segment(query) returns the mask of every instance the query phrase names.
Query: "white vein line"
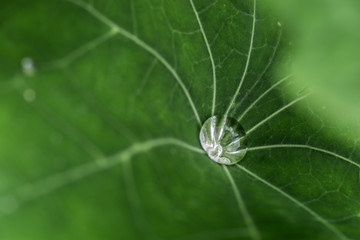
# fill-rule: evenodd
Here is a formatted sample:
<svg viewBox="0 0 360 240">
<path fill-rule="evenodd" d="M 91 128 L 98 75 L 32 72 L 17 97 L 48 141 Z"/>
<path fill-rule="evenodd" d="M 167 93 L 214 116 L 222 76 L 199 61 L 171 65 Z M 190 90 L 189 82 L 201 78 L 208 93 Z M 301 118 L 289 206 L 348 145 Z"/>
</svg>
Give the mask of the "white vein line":
<svg viewBox="0 0 360 240">
<path fill-rule="evenodd" d="M 214 115 L 216 102 L 216 81 L 217 83 L 216 74 L 216 70 L 214 61 L 211 49 L 205 32 L 203 28 L 202 23 L 200 19 L 199 15 L 193 2 L 193 0 L 190 0 L 190 2 L 200 28 L 201 33 L 205 42 L 210 59 L 212 68 L 213 80 L 213 91 L 212 110 L 212 115 Z"/>
<path fill-rule="evenodd" d="M 349 239 L 346 236 L 331 224 L 324 218 L 314 211 L 302 203 L 276 186 L 267 181 L 251 171 L 244 167 L 240 165 L 235 165 L 239 168 L 257 180 L 263 183 L 269 187 L 282 195 L 291 201 L 314 217 L 315 219 L 321 223 L 336 235 L 340 239 L 345 240 Z"/>
<path fill-rule="evenodd" d="M 83 2 L 85 1 L 79 0 L 65 0 L 72 3 L 82 8 L 87 11 L 96 18 L 112 29 L 117 30 L 118 30 L 119 26 L 105 16 L 97 10 L 91 5 L 88 3 Z"/>
<path fill-rule="evenodd" d="M 201 121 L 198 113 L 194 103 L 188 91 L 183 82 L 175 70 L 164 57 L 159 54 L 156 50 L 147 44 L 136 36 L 129 32 L 110 20 L 91 5 L 78 0 L 66 0 L 84 9 L 90 14 L 108 26 L 113 30 L 132 41 L 137 45 L 145 50 L 159 60 L 168 70 L 173 76 L 180 86 L 184 93 L 192 109 L 197 120 L 199 125 L 201 126 Z"/>
<path fill-rule="evenodd" d="M 137 191 L 136 184 L 133 172 L 132 161 L 124 161 L 122 162 L 123 170 L 123 176 L 126 194 L 128 199 L 128 204 L 132 213 L 131 216 L 134 223 L 136 229 L 140 232 L 149 236 L 154 234 L 150 231 L 148 221 L 147 223 L 146 217 L 141 206 L 142 206 L 142 202 L 140 196 L 139 196 Z M 154 235 L 152 238 L 150 239 L 154 239 Z"/>
<path fill-rule="evenodd" d="M 55 60 L 50 64 L 55 68 L 64 68 L 70 64 L 72 62 L 96 47 L 117 34 L 118 34 L 118 32 L 113 30 L 110 30 L 104 34 L 88 42 L 81 47 L 68 54 L 68 55 L 60 59 L 56 60 Z"/>
<path fill-rule="evenodd" d="M 309 94 L 304 95 L 300 97 L 299 97 L 288 104 L 284 106 L 264 119 L 257 124 L 249 130 L 248 129 L 247 134 L 249 134 L 268 121 L 286 109 L 290 107 L 296 103 L 302 100 L 310 95 L 312 93 L 307 93 Z"/>
<path fill-rule="evenodd" d="M 237 96 L 238 95 L 248 70 L 249 65 L 253 47 L 254 37 L 255 32 L 256 16 L 256 0 L 254 0 L 253 9 L 254 7 L 253 14 L 253 19 L 251 37 L 250 44 L 248 53 L 246 63 L 243 74 L 241 78 L 240 82 L 236 91 L 225 113 L 227 116 Z"/>
<path fill-rule="evenodd" d="M 25 203 L 50 193 L 60 188 L 82 179 L 86 177 L 115 166 L 124 161 L 130 160 L 135 155 L 149 151 L 155 148 L 172 145 L 177 146 L 199 153 L 203 154 L 204 151 L 187 143 L 175 138 L 164 138 L 159 138 L 132 144 L 127 148 L 109 157 L 105 157 L 101 159 L 98 159 L 70 169 L 63 172 L 57 173 L 41 180 L 20 187 L 16 189 L 11 193 L 0 197 L 0 209 L 6 209 L 6 205 L 4 206 L 8 201 L 10 199 L 17 202 L 19 207 Z"/>
<path fill-rule="evenodd" d="M 234 192 L 235 197 L 241 214 L 243 215 L 245 222 L 249 230 L 249 233 L 252 238 L 252 239 L 257 240 L 261 239 L 260 234 L 254 223 L 254 222 L 248 211 L 246 206 L 242 198 L 239 190 L 230 172 L 227 167 L 224 164 L 222 167 L 226 174 Z"/>
<path fill-rule="evenodd" d="M 136 90 L 134 98 L 138 97 L 142 92 L 144 88 L 147 83 L 147 82 L 155 67 L 158 61 L 158 59 L 154 58 L 154 59 L 149 66 L 146 71 L 143 77 L 142 78 L 138 88 Z"/>
<path fill-rule="evenodd" d="M 319 152 L 324 153 L 343 160 L 359 168 L 360 170 L 360 164 L 354 161 L 349 158 L 347 158 L 338 154 L 325 149 L 320 148 L 312 146 L 299 144 L 277 144 L 273 145 L 270 145 L 254 147 L 251 147 L 246 150 L 250 151 L 263 150 L 277 148 L 300 148 L 313 150 Z"/>
<path fill-rule="evenodd" d="M 246 115 L 249 110 L 251 110 L 254 105 L 259 101 L 268 93 L 273 89 L 283 82 L 287 80 L 293 76 L 294 75 L 289 75 L 285 77 L 280 80 L 272 86 L 262 94 L 254 101 L 253 102 L 242 114 L 238 119 L 238 121 L 242 121 L 240 120 Z"/>
<path fill-rule="evenodd" d="M 277 41 L 276 45 L 275 46 L 271 56 L 270 59 L 262 72 L 255 82 L 247 92 L 244 97 L 239 102 L 235 107 L 235 109 L 234 111 L 239 107 L 247 96 L 252 92 L 255 87 L 263 77 L 266 72 L 273 62 L 279 45 L 280 43 L 281 38 L 282 34 L 282 28 L 281 28 Z"/>
</svg>

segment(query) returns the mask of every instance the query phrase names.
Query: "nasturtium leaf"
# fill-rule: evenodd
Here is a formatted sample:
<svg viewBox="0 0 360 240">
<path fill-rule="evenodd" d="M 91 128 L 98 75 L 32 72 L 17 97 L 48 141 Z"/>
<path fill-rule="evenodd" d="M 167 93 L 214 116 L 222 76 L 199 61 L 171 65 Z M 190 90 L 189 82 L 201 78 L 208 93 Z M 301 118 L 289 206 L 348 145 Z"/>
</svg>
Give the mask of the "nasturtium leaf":
<svg viewBox="0 0 360 240">
<path fill-rule="evenodd" d="M 271 9 L 260 1 L 146 0 L 112 1 L 86 0 L 30 1 L 4 1 L 1 8 L 0 59 L 1 65 L 0 80 L 0 239 L 12 239 L 201 239 L 360 239 L 359 147 L 351 128 L 340 127 L 327 118 L 323 108 L 311 103 L 316 91 L 294 82 L 290 66 L 293 58 L 285 23 L 279 20 Z M 238 120 L 247 134 L 247 154 L 237 165 L 223 166 L 212 161 L 201 148 L 199 134 L 202 123 L 211 116 L 225 114 Z"/>
</svg>

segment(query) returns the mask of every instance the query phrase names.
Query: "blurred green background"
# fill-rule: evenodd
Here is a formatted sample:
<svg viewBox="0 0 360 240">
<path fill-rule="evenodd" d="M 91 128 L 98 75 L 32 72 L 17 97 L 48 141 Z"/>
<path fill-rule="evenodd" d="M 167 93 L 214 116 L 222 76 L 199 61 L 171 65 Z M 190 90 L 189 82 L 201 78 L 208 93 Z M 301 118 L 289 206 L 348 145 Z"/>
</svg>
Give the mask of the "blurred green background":
<svg viewBox="0 0 360 240">
<path fill-rule="evenodd" d="M 0 240 L 85 239 L 207 239 L 325 239 L 360 239 L 360 182 L 359 178 L 360 94 L 360 40 L 360 2 L 353 0 L 302 1 L 204 0 L 93 0 L 85 1 L 3 0 L 0 9 Z M 202 122 L 214 114 L 223 115 L 231 105 L 230 116 L 238 119 L 248 133 L 249 152 L 239 164 L 225 168 L 211 161 L 201 149 L 198 136 Z"/>
<path fill-rule="evenodd" d="M 293 45 L 296 58 L 294 64 L 294 69 L 298 74 L 298 81 L 302 83 L 306 83 L 318 93 L 316 104 L 320 105 L 327 108 L 327 114 L 329 118 L 334 119 L 334 124 L 349 124 L 349 120 L 354 130 L 354 137 L 359 136 L 359 130 L 357 126 L 359 121 L 360 91 L 360 82 L 359 78 L 360 74 L 360 50 L 359 46 L 360 38 L 360 32 L 358 29 L 360 25 L 360 2 L 352 0 L 340 1 L 279 1 L 271 1 L 284 19 L 292 36 L 289 44 Z"/>
</svg>

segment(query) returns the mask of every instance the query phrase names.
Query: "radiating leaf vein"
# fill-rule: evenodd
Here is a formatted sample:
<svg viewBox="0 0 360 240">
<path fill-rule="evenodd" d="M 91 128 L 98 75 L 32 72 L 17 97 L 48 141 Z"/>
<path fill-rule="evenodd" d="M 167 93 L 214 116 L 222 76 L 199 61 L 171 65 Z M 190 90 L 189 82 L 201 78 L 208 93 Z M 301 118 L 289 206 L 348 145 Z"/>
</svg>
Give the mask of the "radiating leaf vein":
<svg viewBox="0 0 360 240">
<path fill-rule="evenodd" d="M 176 71 L 164 57 L 157 52 L 157 51 L 142 40 L 137 37 L 115 23 L 113 22 L 97 10 L 91 5 L 79 0 L 67 0 L 79 6 L 85 10 L 99 20 L 110 27 L 113 30 L 132 41 L 137 45 L 145 50 L 158 59 L 168 70 L 173 76 L 180 86 L 184 93 L 192 109 L 196 119 L 199 125 L 202 123 L 197 110 L 190 94 L 188 90 L 180 77 Z"/>
<path fill-rule="evenodd" d="M 303 209 L 311 215 L 326 227 L 338 237 L 343 240 L 348 240 L 348 238 L 341 232 L 331 224 L 327 220 L 299 201 L 276 186 L 267 181 L 251 171 L 244 167 L 240 165 L 235 165 L 239 168 L 257 180 L 263 183 L 269 187 L 282 195 L 294 203 L 299 207 Z"/>
<path fill-rule="evenodd" d="M 216 70 L 214 60 L 210 46 L 204 29 L 198 13 L 196 8 L 193 2 L 193 0 L 190 0 L 190 2 L 198 23 L 204 40 L 209 56 L 212 68 L 213 82 L 213 94 L 211 115 L 214 115 L 216 102 L 216 86 L 217 82 L 216 77 Z"/>
<path fill-rule="evenodd" d="M 249 233 L 252 238 L 252 239 L 257 240 L 261 239 L 260 233 L 259 232 L 246 206 L 238 188 L 230 172 L 227 168 L 227 166 L 223 165 L 223 169 L 231 185 L 232 189 L 234 192 L 237 204 L 240 211 L 244 218 L 246 224 L 249 230 Z"/>
<path fill-rule="evenodd" d="M 325 149 L 320 148 L 308 145 L 294 144 L 276 144 L 274 145 L 268 145 L 264 146 L 252 147 L 248 148 L 248 151 L 264 150 L 268 149 L 281 148 L 299 148 L 308 149 L 320 152 L 333 156 L 349 163 L 352 165 L 353 165 L 360 169 L 360 164 L 350 159 L 345 157 L 338 154 Z"/>
<path fill-rule="evenodd" d="M 256 0 L 253 0 L 253 12 L 252 17 L 253 15 L 252 26 L 251 38 L 250 40 L 249 49 L 246 62 L 242 76 L 238 86 L 234 95 L 233 96 L 227 109 L 225 112 L 225 115 L 229 115 L 228 114 L 237 97 L 239 93 L 244 80 L 247 73 L 250 61 L 253 48 L 254 37 L 255 33 L 256 15 Z"/>
<path fill-rule="evenodd" d="M 1 206 L 2 204 L 6 203 L 9 198 L 14 199 L 18 202 L 18 207 L 25 203 L 50 193 L 60 188 L 99 172 L 113 167 L 124 161 L 128 161 L 135 155 L 149 151 L 155 148 L 172 145 L 180 147 L 195 152 L 203 154 L 203 150 L 193 146 L 176 138 L 165 137 L 161 138 L 152 139 L 142 142 L 133 144 L 127 148 L 109 157 L 106 157 L 92 161 L 66 171 L 55 174 L 31 184 L 24 185 L 18 188 L 12 193 L 0 197 L 0 204 L 0 209 L 5 209 L 6 207 Z"/>
</svg>

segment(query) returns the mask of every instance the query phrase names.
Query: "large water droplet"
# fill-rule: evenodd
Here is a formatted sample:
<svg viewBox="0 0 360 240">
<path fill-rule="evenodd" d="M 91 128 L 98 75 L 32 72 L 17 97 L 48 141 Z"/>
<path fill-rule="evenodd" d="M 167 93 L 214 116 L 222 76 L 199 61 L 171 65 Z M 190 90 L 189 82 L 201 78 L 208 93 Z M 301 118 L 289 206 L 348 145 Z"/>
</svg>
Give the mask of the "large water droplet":
<svg viewBox="0 0 360 240">
<path fill-rule="evenodd" d="M 200 134 L 200 140 L 202 147 L 207 153 L 210 158 L 214 161 L 220 164 L 232 165 L 238 162 L 243 159 L 247 151 L 246 134 L 242 126 L 235 119 L 225 116 L 213 116 L 206 120 L 201 129 Z"/>
</svg>

